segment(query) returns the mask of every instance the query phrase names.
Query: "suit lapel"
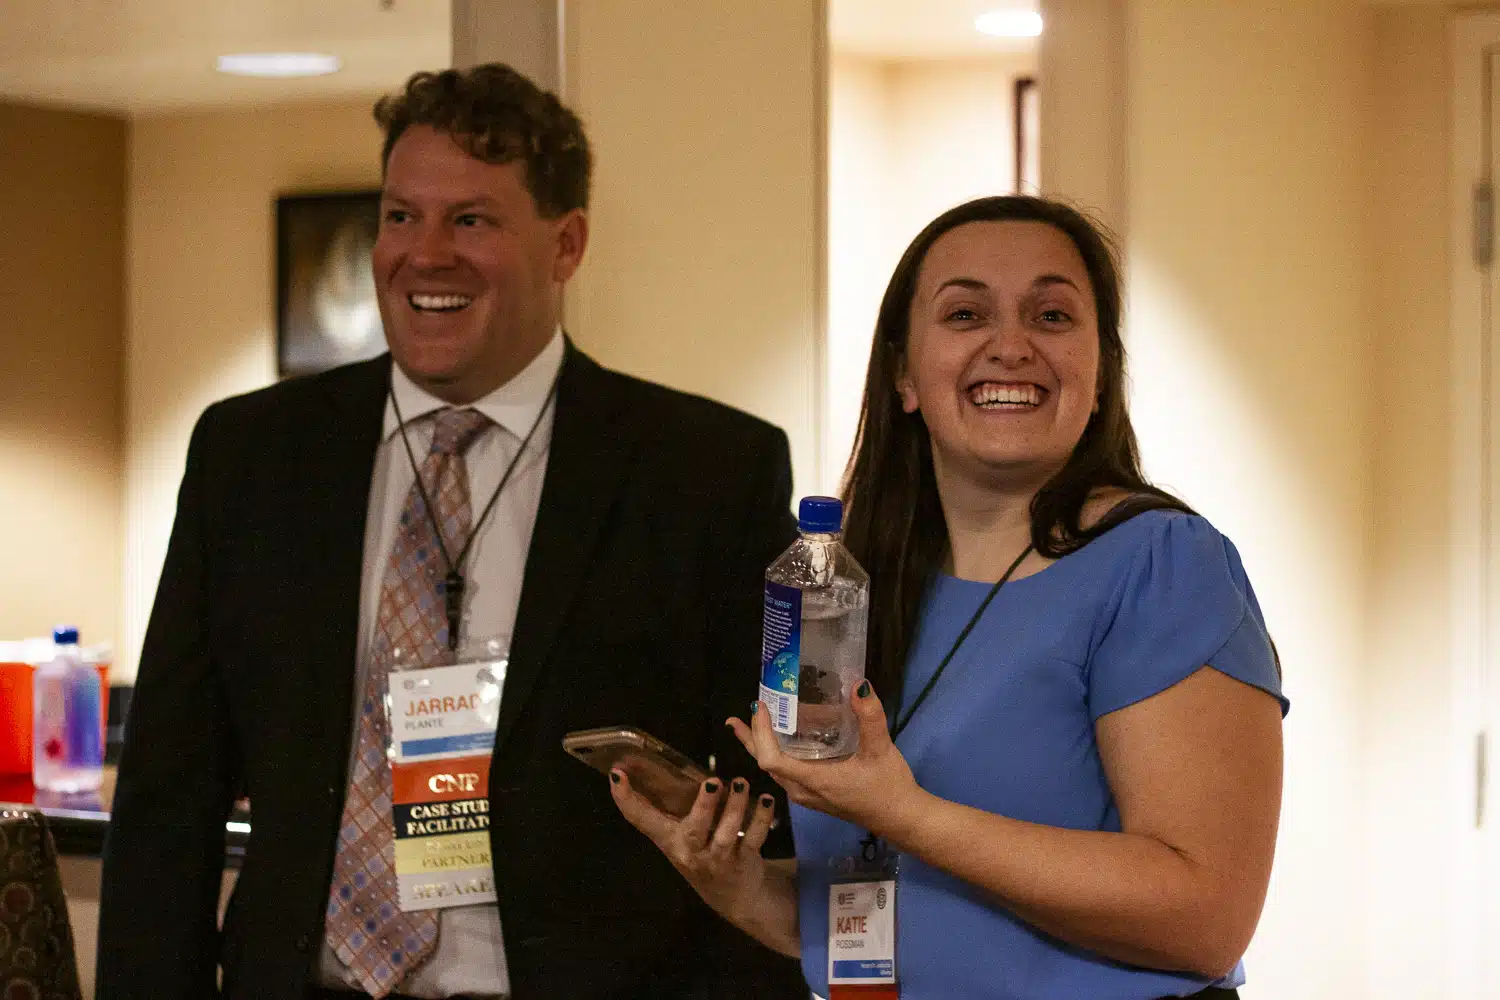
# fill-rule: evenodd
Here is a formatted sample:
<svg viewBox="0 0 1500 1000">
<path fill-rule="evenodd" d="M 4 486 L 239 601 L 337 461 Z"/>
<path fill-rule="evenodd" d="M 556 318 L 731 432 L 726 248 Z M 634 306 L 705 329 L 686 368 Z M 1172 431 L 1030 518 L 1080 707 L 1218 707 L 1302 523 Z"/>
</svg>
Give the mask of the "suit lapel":
<svg viewBox="0 0 1500 1000">
<path fill-rule="evenodd" d="M 365 533 L 370 485 L 380 440 L 391 364 L 389 355 L 349 368 L 327 383 L 323 409 L 309 426 L 309 478 L 307 494 L 307 543 L 320 571 L 307 574 L 309 632 L 303 637 L 309 646 L 309 663 L 317 673 L 316 684 L 325 730 L 338 748 L 347 748 L 351 738 Z"/>
<path fill-rule="evenodd" d="M 497 754 L 512 730 L 547 661 L 574 598 L 583 581 L 603 524 L 635 444 L 621 413 L 613 378 L 569 342 L 560 378 L 546 474 L 526 566 L 496 738 Z"/>
</svg>

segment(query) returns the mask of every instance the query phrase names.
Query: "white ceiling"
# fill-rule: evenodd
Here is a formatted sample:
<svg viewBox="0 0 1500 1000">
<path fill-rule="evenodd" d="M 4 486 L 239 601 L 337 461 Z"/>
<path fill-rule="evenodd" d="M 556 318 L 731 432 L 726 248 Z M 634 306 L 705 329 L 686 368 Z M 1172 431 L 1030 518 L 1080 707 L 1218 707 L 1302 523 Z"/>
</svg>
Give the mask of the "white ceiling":
<svg viewBox="0 0 1500 1000">
<path fill-rule="evenodd" d="M 977 15 L 997 9 L 1039 10 L 1039 0 L 828 0 L 831 43 L 834 51 L 892 59 L 959 57 L 998 52 L 1032 52 L 1039 44 L 1037 39 L 1000 39 L 980 34 L 973 26 Z M 1405 5 L 1452 6 L 1452 0 L 1364 0 L 1371 6 L 1401 6 Z M 1239 3 L 1247 0 L 1197 0 L 1201 2 Z"/>
<path fill-rule="evenodd" d="M 0 97 L 31 103 L 56 104 L 131 115 L 190 108 L 371 95 L 393 89 L 414 71 L 447 65 L 451 49 L 449 0 L 392 0 L 387 11 L 380 0 L 0 0 Z M 229 77 L 214 71 L 216 56 L 232 51 L 325 51 L 342 57 L 345 69 L 328 77 L 286 81 Z"/>
<path fill-rule="evenodd" d="M 394 89 L 414 71 L 447 65 L 451 55 L 450 0 L 0 0 L 0 98 L 134 115 L 195 108 L 372 95 Z M 980 35 L 972 26 L 978 13 L 1003 7 L 1035 9 L 1035 0 L 828 0 L 831 41 L 835 51 L 891 58 L 920 58 L 1032 50 L 1036 40 L 1002 40 Z M 230 51 L 326 51 L 342 57 L 345 69 L 329 77 L 287 81 L 230 78 L 214 72 L 215 57 Z M 1448 0 L 1369 0 L 1373 3 L 1444 4 Z"/>
<path fill-rule="evenodd" d="M 830 44 L 835 52 L 890 58 L 958 57 L 1000 52 L 1031 52 L 1037 47 L 1038 39 L 1003 39 L 981 34 L 973 27 L 977 15 L 996 9 L 1037 10 L 1036 0 L 829 0 Z"/>
<path fill-rule="evenodd" d="M 399 85 L 410 73 L 447 64 L 451 56 L 450 0 L 389 0 L 389 11 L 381 0 L 0 0 L 0 98 L 132 115 L 271 102 L 373 95 Z M 1003 5 L 1035 9 L 1029 0 L 830 0 L 830 30 L 835 50 L 891 58 L 931 57 L 1031 50 L 1035 40 L 1009 41 L 982 36 L 972 26 L 977 14 Z M 345 69 L 328 77 L 279 81 L 228 77 L 213 71 L 217 55 L 242 51 L 323 51 L 342 57 Z"/>
</svg>

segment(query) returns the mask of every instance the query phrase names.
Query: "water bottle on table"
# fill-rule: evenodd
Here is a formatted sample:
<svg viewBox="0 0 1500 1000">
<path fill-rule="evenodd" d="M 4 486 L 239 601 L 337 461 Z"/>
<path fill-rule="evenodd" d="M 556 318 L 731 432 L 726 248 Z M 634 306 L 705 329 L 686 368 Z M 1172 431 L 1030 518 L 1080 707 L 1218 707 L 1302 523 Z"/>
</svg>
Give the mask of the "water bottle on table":
<svg viewBox="0 0 1500 1000">
<path fill-rule="evenodd" d="M 99 788 L 102 776 L 103 744 L 101 729 L 101 683 L 98 669 L 83 662 L 76 628 L 60 627 L 54 631 L 55 657 L 34 672 L 33 753 L 33 783 L 39 791 L 69 794 L 93 792 Z"/>
<path fill-rule="evenodd" d="M 766 571 L 760 699 L 765 705 L 783 752 L 801 759 L 835 759 L 850 755 L 858 749 L 858 728 L 848 701 L 852 690 L 864 678 L 868 611 L 869 577 L 841 542 L 843 504 L 831 497 L 806 497 L 799 504 L 799 537 Z"/>
</svg>

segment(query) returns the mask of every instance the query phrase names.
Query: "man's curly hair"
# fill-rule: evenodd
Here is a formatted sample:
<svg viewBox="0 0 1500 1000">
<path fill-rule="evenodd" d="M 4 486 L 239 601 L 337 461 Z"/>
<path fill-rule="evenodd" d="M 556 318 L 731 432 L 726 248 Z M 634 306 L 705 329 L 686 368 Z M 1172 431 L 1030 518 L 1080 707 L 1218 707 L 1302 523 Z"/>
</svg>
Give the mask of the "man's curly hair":
<svg viewBox="0 0 1500 1000">
<path fill-rule="evenodd" d="M 422 124 L 449 134 L 469 154 L 493 165 L 522 161 L 525 183 L 543 217 L 554 218 L 571 210 L 588 208 L 593 157 L 580 120 L 553 95 L 507 65 L 492 63 L 465 69 L 415 73 L 401 92 L 383 97 L 374 106 L 374 118 L 385 133 L 381 164 L 387 165 L 394 145 L 409 127 Z"/>
</svg>

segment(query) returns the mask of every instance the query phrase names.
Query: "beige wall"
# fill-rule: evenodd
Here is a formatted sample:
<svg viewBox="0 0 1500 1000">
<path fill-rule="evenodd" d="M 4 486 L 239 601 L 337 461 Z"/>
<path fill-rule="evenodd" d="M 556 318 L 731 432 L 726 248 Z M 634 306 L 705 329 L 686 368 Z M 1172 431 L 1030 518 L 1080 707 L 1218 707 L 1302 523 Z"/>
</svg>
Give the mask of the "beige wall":
<svg viewBox="0 0 1500 1000">
<path fill-rule="evenodd" d="M 0 369 L 8 374 L 0 397 L 0 529 L 0 640 L 47 634 L 56 622 L 76 622 L 86 643 L 119 642 L 120 519 L 124 303 L 122 275 L 125 247 L 126 126 L 123 120 L 0 104 L 0 244 L 6 249 L 0 277 Z"/>
<path fill-rule="evenodd" d="M 903 237 L 894 231 L 890 208 L 896 182 L 898 153 L 890 123 L 891 81 L 889 62 L 862 56 L 835 54 L 831 64 L 829 100 L 828 255 L 828 301 L 825 448 L 820 490 L 837 491 L 856 435 L 859 406 L 880 297 L 903 248 Z"/>
<path fill-rule="evenodd" d="M 274 205 L 277 194 L 379 187 L 378 132 L 370 116 L 370 101 L 138 118 L 133 124 L 130 164 L 128 285 L 130 297 L 126 378 L 125 572 L 123 673 L 131 677 L 166 548 L 189 434 L 203 408 L 221 397 L 266 385 L 275 379 Z"/>
<path fill-rule="evenodd" d="M 747 4 L 730 0 L 594 0 L 568 6 L 567 97 L 581 113 L 597 152 L 592 245 L 568 298 L 568 326 L 584 348 L 611 366 L 748 409 L 784 428 L 790 436 L 798 491 L 807 492 L 818 480 L 822 323 L 823 80 L 821 3 Z"/>
<path fill-rule="evenodd" d="M 561 54 L 561 0 L 450 0 L 450 29 L 452 65 L 461 68 L 488 62 L 504 62 L 531 79 L 544 89 L 555 92 L 560 89 L 563 73 Z"/>
<path fill-rule="evenodd" d="M 824 465 L 819 490 L 837 491 L 853 444 L 874 324 L 885 287 L 906 244 L 941 211 L 976 196 L 1009 193 L 1014 187 L 1013 88 L 1016 78 L 1036 73 L 1036 53 L 1002 54 L 946 60 L 895 61 L 836 52 L 831 62 L 829 131 L 828 326 Z"/>
<path fill-rule="evenodd" d="M 1363 740 L 1367 803 L 1370 993 L 1372 1000 L 1447 995 L 1432 986 L 1452 938 L 1447 890 L 1453 858 L 1439 847 L 1452 835 L 1449 783 L 1439 778 L 1450 771 L 1448 720 L 1453 692 L 1447 667 L 1451 659 L 1449 541 L 1453 495 L 1450 434 L 1449 237 L 1450 62 L 1446 12 L 1438 9 L 1381 10 L 1375 17 L 1376 66 L 1370 221 L 1375 344 L 1370 415 L 1374 490 L 1370 526 L 1369 651 L 1364 670 Z"/>
<path fill-rule="evenodd" d="M 891 97 L 890 111 L 897 184 L 890 197 L 895 234 L 901 249 L 935 216 L 958 203 L 980 196 L 1009 193 L 1014 189 L 1014 81 L 1020 76 L 1036 76 L 1037 62 L 1035 53 L 1016 53 L 960 59 L 897 62 L 890 67 Z"/>
<path fill-rule="evenodd" d="M 1093 213 L 1118 233 L 1126 226 L 1126 152 L 1127 33 L 1126 0 L 1039 0 L 1046 27 L 1039 51 L 1040 171 L 1043 193 L 1063 197 Z"/>
<path fill-rule="evenodd" d="M 1368 9 L 1336 0 L 1273 4 L 1203 3 L 1199 0 L 1131 0 L 1128 25 L 1127 255 L 1133 411 L 1149 475 L 1176 490 L 1237 542 L 1279 648 L 1293 709 L 1286 726 L 1286 785 L 1277 863 L 1268 904 L 1250 955 L 1248 998 L 1358 997 L 1364 993 L 1365 905 L 1359 711 L 1369 569 L 1371 350 L 1366 195 L 1374 37 Z"/>
<path fill-rule="evenodd" d="M 1048 189 L 1099 207 L 1124 232 L 1134 413 L 1148 474 L 1185 497 L 1237 541 L 1281 651 L 1293 710 L 1286 727 L 1287 777 L 1277 865 L 1265 914 L 1250 953 L 1247 998 L 1358 997 L 1366 994 L 1367 899 L 1361 717 L 1371 567 L 1373 303 L 1367 214 L 1375 72 L 1374 13 L 1362 4 L 1325 0 L 1270 4 L 1204 3 L 1199 0 L 1052 0 L 1042 56 L 1043 182 Z M 1124 134 L 1123 156 L 1106 141 L 1117 128 Z"/>
</svg>

